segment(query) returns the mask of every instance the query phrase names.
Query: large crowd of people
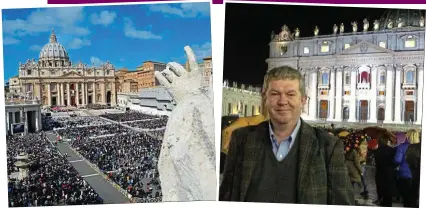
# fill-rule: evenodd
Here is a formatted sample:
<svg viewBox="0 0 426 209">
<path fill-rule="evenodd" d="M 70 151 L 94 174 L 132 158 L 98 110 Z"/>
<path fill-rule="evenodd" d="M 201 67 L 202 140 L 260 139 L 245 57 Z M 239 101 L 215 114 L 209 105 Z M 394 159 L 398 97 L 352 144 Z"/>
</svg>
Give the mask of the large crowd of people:
<svg viewBox="0 0 426 209">
<path fill-rule="evenodd" d="M 128 129 L 118 124 L 111 124 L 107 125 L 87 126 L 81 127 L 69 128 L 59 129 L 55 131 L 63 138 L 66 139 L 72 139 L 72 140 L 84 138 L 92 138 L 96 137 L 112 135 L 122 133 L 127 133 Z"/>
<path fill-rule="evenodd" d="M 155 116 L 146 114 L 136 111 L 128 111 L 124 113 L 108 114 L 101 115 L 101 117 L 103 117 L 114 121 L 121 122 L 127 122 L 140 120 L 153 119 L 158 118 L 158 116 Z"/>
<path fill-rule="evenodd" d="M 162 117 L 164 118 L 155 119 L 141 120 L 143 121 L 127 122 L 123 124 L 125 124 L 132 127 L 143 129 L 155 129 L 164 128 L 167 124 L 168 118 Z"/>
<path fill-rule="evenodd" d="M 25 136 L 6 136 L 7 146 L 7 159 L 8 185 L 9 207 L 53 206 L 60 205 L 74 205 L 97 204 L 103 203 L 103 201 L 98 195 L 77 172 L 71 164 L 67 162 L 67 159 L 61 156 L 56 148 L 52 144 L 48 142 L 43 133 L 38 133 Z M 17 173 L 17 168 L 15 167 L 16 157 L 22 153 L 28 154 L 28 165 L 29 172 L 28 176 L 21 179 Z"/>
</svg>

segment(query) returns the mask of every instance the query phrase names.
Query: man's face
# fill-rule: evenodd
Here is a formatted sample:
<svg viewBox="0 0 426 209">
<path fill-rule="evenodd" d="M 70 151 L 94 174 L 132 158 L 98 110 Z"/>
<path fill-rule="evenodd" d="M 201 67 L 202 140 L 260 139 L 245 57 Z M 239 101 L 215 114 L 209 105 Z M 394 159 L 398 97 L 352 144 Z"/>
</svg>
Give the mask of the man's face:
<svg viewBox="0 0 426 209">
<path fill-rule="evenodd" d="M 306 101 L 306 97 L 302 97 L 301 93 L 299 89 L 299 80 L 273 80 L 269 82 L 268 88 L 266 92 L 266 107 L 270 116 L 271 120 L 279 124 L 286 124 L 297 121 L 300 117 L 302 108 Z"/>
</svg>

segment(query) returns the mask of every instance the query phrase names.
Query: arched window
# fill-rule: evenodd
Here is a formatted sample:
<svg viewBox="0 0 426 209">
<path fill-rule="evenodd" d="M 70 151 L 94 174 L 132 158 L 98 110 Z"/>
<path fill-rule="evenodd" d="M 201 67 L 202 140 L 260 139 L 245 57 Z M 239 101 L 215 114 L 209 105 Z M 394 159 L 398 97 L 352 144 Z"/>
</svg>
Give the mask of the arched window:
<svg viewBox="0 0 426 209">
<path fill-rule="evenodd" d="M 322 75 L 321 80 L 322 78 L 322 80 L 321 84 L 326 85 L 328 84 L 328 73 L 324 72 Z"/>
<path fill-rule="evenodd" d="M 406 73 L 406 77 L 405 82 L 408 83 L 413 84 L 414 82 L 414 72 L 410 70 L 411 71 L 407 71 Z"/>
<path fill-rule="evenodd" d="M 369 83 L 369 73 L 365 71 L 361 73 L 361 83 Z"/>
<path fill-rule="evenodd" d="M 384 76 L 386 76 L 384 71 L 381 71 L 380 74 L 379 78 L 380 80 L 379 79 L 380 84 L 385 84 L 386 82 L 386 77 Z"/>
<path fill-rule="evenodd" d="M 345 83 L 346 85 L 350 85 L 350 74 L 351 73 L 347 72 L 345 74 Z"/>
</svg>

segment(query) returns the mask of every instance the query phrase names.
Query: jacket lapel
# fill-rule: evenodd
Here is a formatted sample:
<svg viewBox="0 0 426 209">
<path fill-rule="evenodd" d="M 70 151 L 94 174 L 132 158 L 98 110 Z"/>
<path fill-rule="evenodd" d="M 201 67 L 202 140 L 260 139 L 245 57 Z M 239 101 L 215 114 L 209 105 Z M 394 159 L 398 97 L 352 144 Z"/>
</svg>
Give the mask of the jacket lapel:
<svg viewBox="0 0 426 209">
<path fill-rule="evenodd" d="M 261 155 L 260 151 L 264 143 L 262 143 L 268 135 L 268 122 L 266 121 L 258 125 L 258 128 L 255 128 L 256 131 L 253 131 L 248 133 L 244 151 L 244 158 L 242 167 L 241 184 L 241 192 L 240 201 L 244 201 L 246 196 L 247 190 L 250 184 L 251 179 L 255 166 L 257 165 Z"/>
<path fill-rule="evenodd" d="M 298 171 L 298 202 L 303 201 L 305 192 L 309 187 L 312 182 L 308 181 L 311 174 L 312 176 L 310 169 L 313 162 L 316 156 L 315 156 L 318 150 L 318 142 L 316 138 L 316 134 L 314 129 L 308 125 L 302 120 L 299 137 L 299 148 Z"/>
</svg>

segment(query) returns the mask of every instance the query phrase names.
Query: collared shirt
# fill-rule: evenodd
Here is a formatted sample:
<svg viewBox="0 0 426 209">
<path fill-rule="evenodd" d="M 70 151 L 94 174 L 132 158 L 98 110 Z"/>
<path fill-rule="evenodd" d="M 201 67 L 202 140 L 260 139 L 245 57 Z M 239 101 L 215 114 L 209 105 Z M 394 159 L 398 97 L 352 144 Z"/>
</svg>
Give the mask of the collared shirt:
<svg viewBox="0 0 426 209">
<path fill-rule="evenodd" d="M 292 147 L 296 138 L 298 131 L 300 128 L 301 124 L 301 120 L 299 119 L 297 123 L 295 128 L 289 137 L 285 140 L 281 141 L 279 145 L 277 139 L 273 131 L 273 127 L 272 126 L 271 121 L 269 121 L 269 128 L 270 138 L 272 145 L 273 153 L 275 154 L 276 158 L 278 161 L 282 161 L 286 156 Z"/>
</svg>

